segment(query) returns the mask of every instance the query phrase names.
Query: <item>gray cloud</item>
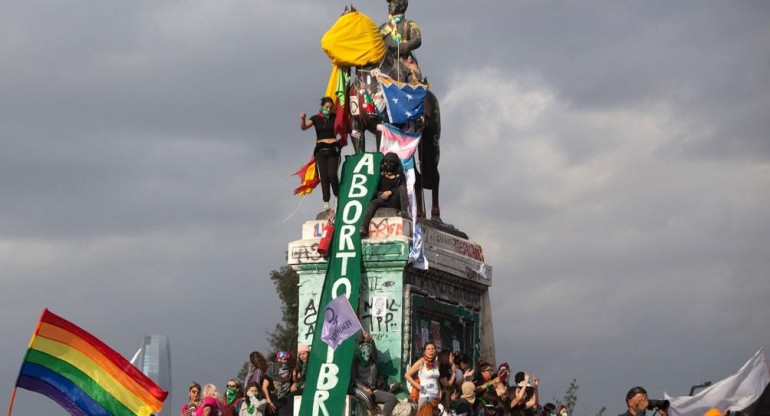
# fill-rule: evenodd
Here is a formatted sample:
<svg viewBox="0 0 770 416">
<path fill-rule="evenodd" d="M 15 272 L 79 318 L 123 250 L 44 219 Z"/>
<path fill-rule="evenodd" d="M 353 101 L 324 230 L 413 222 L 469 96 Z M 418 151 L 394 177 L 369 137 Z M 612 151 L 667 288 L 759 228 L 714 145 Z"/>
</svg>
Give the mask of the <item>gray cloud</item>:
<svg viewBox="0 0 770 416">
<path fill-rule="evenodd" d="M 626 389 L 639 383 L 655 394 L 683 394 L 696 382 L 728 376 L 767 341 L 769 313 L 760 306 L 768 296 L 768 165 L 768 8 L 763 2 L 615 3 L 554 4 L 501 1 L 451 2 L 413 1 L 408 14 L 421 24 L 425 41 L 417 56 L 442 103 L 442 210 L 445 218 L 478 239 L 495 271 L 493 299 L 499 360 L 542 376 L 544 400 L 560 398 L 573 376 L 580 382 L 577 416 L 595 414 L 603 405 L 620 414 Z M 297 114 L 314 112 L 331 65 L 319 47 L 320 37 L 343 8 L 343 3 L 234 1 L 211 4 L 191 1 L 59 4 L 13 1 L 0 7 L 0 261 L 3 346 L 0 384 L 9 392 L 38 313 L 45 306 L 73 320 L 130 357 L 143 334 L 158 332 L 171 336 L 175 386 L 167 406 L 177 408 L 188 380 L 221 384 L 235 373 L 252 349 L 266 350 L 265 334 L 280 318 L 279 304 L 267 275 L 285 262 L 286 243 L 299 238 L 301 222 L 316 215 L 321 198 L 313 193 L 287 222 L 282 222 L 301 202 L 290 194 L 298 179 L 288 176 L 310 156 L 313 133 L 297 131 Z M 41 397 L 21 392 L 15 408 L 18 413 L 65 413 Z M 376 21 L 384 20 L 385 4 L 378 2 L 356 5 Z"/>
</svg>

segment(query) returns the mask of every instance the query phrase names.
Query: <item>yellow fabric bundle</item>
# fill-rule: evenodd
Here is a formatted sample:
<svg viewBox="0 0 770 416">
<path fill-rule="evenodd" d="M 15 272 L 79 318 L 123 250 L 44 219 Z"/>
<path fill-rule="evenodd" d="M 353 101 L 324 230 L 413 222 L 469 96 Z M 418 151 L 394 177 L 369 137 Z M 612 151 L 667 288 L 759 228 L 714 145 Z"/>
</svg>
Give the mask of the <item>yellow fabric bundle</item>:
<svg viewBox="0 0 770 416">
<path fill-rule="evenodd" d="M 385 53 L 385 46 L 378 27 L 368 16 L 356 11 L 341 16 L 332 27 L 322 36 L 321 46 L 325 53 L 329 56 L 333 63 L 339 66 L 359 66 L 369 63 L 377 63 L 382 59 Z"/>
<path fill-rule="evenodd" d="M 378 27 L 368 16 L 356 11 L 341 16 L 329 30 L 322 36 L 321 47 L 330 58 L 334 66 L 327 85 L 326 96 L 336 97 L 336 91 L 340 66 L 360 66 L 371 63 L 377 63 L 384 57 L 386 49 Z"/>
</svg>

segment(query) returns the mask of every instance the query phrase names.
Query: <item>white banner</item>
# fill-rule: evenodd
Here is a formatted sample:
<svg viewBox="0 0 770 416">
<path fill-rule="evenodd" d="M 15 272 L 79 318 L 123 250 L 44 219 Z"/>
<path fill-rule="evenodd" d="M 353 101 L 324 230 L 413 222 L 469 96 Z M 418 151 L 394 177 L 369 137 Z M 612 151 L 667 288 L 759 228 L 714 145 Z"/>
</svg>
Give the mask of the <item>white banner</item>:
<svg viewBox="0 0 770 416">
<path fill-rule="evenodd" d="M 760 349 L 738 372 L 716 383 L 693 396 L 687 396 L 671 397 L 664 393 L 665 398 L 670 401 L 669 416 L 703 416 L 706 411 L 712 408 L 717 408 L 722 411 L 727 410 L 740 411 L 748 407 L 758 400 L 770 381 L 770 370 L 764 353 L 764 349 Z"/>
</svg>

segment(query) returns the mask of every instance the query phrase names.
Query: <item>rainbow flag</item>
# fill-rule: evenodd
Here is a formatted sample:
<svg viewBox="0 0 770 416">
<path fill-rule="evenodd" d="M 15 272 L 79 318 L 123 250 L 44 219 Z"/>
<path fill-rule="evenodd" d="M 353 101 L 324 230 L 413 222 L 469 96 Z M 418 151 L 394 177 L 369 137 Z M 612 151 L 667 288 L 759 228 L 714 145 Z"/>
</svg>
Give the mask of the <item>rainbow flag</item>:
<svg viewBox="0 0 770 416">
<path fill-rule="evenodd" d="M 123 357 L 89 333 L 72 323 L 44 309 L 26 352 L 16 386 L 48 396 L 74 416 L 144 416 L 160 411 L 168 394 Z M 10 416 L 16 388 L 14 388 L 8 411 Z"/>
</svg>

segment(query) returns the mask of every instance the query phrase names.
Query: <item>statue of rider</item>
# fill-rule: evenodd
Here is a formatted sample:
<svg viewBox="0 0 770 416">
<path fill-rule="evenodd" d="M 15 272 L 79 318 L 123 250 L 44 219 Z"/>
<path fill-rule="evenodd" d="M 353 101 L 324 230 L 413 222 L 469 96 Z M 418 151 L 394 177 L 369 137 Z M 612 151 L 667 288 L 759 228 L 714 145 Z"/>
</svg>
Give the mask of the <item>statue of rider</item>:
<svg viewBox="0 0 770 416">
<path fill-rule="evenodd" d="M 421 46 L 421 35 L 419 27 L 414 21 L 405 19 L 404 15 L 408 6 L 408 0 L 388 0 L 389 21 L 380 26 L 380 31 L 387 49 L 386 59 L 393 67 L 389 74 L 393 78 L 401 82 L 422 82 L 423 78 L 413 51 Z"/>
</svg>

